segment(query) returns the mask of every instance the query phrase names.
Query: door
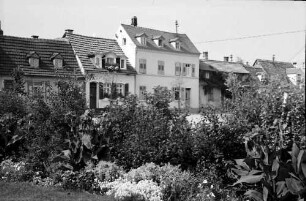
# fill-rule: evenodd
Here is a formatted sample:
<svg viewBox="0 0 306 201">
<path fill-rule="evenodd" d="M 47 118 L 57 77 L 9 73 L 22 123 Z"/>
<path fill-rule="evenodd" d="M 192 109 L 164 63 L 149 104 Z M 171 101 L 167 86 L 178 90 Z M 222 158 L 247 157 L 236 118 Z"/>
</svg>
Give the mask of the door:
<svg viewBox="0 0 306 201">
<path fill-rule="evenodd" d="M 186 108 L 190 108 L 190 100 L 191 88 L 186 88 L 185 91 L 185 96 L 186 94 L 185 99 L 185 104 Z"/>
<path fill-rule="evenodd" d="M 90 82 L 90 107 L 91 109 L 95 109 L 97 106 L 97 84 L 92 82 L 91 84 Z"/>
</svg>

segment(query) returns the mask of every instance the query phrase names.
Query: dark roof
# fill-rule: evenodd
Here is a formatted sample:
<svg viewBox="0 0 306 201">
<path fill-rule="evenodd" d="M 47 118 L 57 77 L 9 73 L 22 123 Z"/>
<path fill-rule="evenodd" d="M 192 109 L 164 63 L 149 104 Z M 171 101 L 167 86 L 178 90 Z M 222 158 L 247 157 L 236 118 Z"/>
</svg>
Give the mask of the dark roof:
<svg viewBox="0 0 306 201">
<path fill-rule="evenodd" d="M 213 60 L 200 60 L 200 70 L 216 71 L 221 72 L 230 73 L 230 72 L 234 73 L 249 74 L 249 73 L 250 72 L 245 69 L 243 64 L 234 62 L 217 61 Z"/>
<path fill-rule="evenodd" d="M 244 67 L 248 72 L 249 70 L 249 73 L 253 75 L 257 75 L 257 73 L 262 72 L 263 72 L 263 69 L 258 67 L 251 66 L 247 65 L 244 65 Z"/>
<path fill-rule="evenodd" d="M 262 68 L 264 72 L 265 72 L 270 76 L 276 76 L 287 77 L 286 74 L 286 69 L 289 68 L 294 68 L 293 64 L 288 62 L 284 62 L 268 60 L 256 59 L 256 60 L 253 65 L 253 66 L 258 68 Z"/>
<path fill-rule="evenodd" d="M 93 71 L 97 71 L 97 70 L 95 66 L 91 61 L 89 57 L 90 54 L 94 54 L 96 53 L 103 54 L 108 52 L 112 52 L 116 54 L 118 56 L 126 57 L 127 58 L 118 44 L 116 40 L 112 39 L 108 39 L 95 37 L 86 36 L 75 34 L 69 33 L 65 33 L 64 37 L 68 39 L 73 48 L 75 52 L 79 58 L 85 70 Z M 131 66 L 129 62 L 127 62 L 127 69 L 125 70 L 120 69 L 119 73 L 121 73 L 136 74 L 136 73 L 135 69 Z M 100 69 L 102 70 L 98 70 L 99 72 L 105 72 L 108 70 L 104 69 Z"/>
<path fill-rule="evenodd" d="M 136 26 L 122 24 L 122 26 L 126 31 L 138 48 L 155 50 L 160 51 L 176 52 L 190 54 L 200 54 L 200 53 L 191 41 L 186 34 L 180 34 L 162 31 L 153 29 L 140 27 Z M 140 44 L 136 38 L 139 34 L 141 34 L 144 33 L 147 35 L 147 45 L 145 46 Z M 164 46 L 162 47 L 157 46 L 153 40 L 159 36 L 163 36 L 164 38 Z M 171 43 L 170 45 L 170 40 L 175 40 L 173 39 L 179 40 L 181 43 L 180 47 L 181 49 L 179 50 L 175 49 Z"/>
<path fill-rule="evenodd" d="M 78 67 L 78 64 L 71 46 L 66 40 L 46 39 L 41 39 L 25 38 L 9 36 L 0 36 L 0 75 L 10 75 L 13 68 L 20 67 L 25 73 L 25 75 L 36 76 L 55 76 L 63 74 L 71 74 L 75 71 L 76 75 L 82 76 Z M 63 69 L 55 69 L 51 58 L 54 53 L 59 53 L 63 58 Z M 30 67 L 27 56 L 35 55 L 36 53 L 40 59 L 39 64 L 39 68 Z"/>
</svg>

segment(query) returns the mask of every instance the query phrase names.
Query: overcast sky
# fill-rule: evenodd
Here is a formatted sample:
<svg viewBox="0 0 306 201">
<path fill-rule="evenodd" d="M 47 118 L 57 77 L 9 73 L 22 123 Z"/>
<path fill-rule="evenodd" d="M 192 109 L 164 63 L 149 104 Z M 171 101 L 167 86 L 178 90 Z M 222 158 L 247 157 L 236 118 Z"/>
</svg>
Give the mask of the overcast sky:
<svg viewBox="0 0 306 201">
<path fill-rule="evenodd" d="M 257 58 L 266 59 L 272 59 L 273 53 L 278 61 L 303 62 L 305 58 L 305 33 L 301 31 L 306 29 L 306 2 L 286 1 L 215 1 L 193 0 L 70 0 L 0 0 L 0 13 L 1 27 L 5 35 L 28 37 L 38 34 L 40 38 L 57 38 L 62 36 L 65 29 L 73 29 L 74 33 L 107 38 L 115 38 L 115 33 L 121 23 L 130 24 L 132 16 L 137 16 L 139 26 L 157 29 L 166 31 L 175 32 L 175 19 L 179 24 L 179 32 L 187 34 L 194 43 L 200 52 L 209 51 L 209 59 L 222 60 L 224 56 L 233 55 L 234 61 L 238 57 L 251 63 Z M 287 32 L 300 31 L 302 32 L 291 33 L 262 37 L 257 37 L 239 40 L 230 40 L 215 42 L 206 42 L 212 41 Z"/>
</svg>

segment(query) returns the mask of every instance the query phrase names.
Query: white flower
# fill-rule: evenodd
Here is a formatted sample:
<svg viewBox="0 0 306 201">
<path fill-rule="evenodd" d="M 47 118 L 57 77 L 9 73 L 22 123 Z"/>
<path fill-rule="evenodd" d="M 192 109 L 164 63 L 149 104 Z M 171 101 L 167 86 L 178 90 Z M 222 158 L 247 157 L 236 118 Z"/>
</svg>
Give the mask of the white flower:
<svg viewBox="0 0 306 201">
<path fill-rule="evenodd" d="M 203 184 L 209 183 L 208 182 L 205 178 L 203 181 Z"/>
</svg>

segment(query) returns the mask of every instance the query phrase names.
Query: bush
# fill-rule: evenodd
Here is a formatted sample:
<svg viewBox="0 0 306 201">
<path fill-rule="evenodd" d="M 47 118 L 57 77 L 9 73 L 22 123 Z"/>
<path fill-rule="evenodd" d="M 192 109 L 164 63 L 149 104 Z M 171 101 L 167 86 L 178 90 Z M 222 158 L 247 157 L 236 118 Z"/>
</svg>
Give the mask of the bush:
<svg viewBox="0 0 306 201">
<path fill-rule="evenodd" d="M 100 161 L 96 166 L 94 170 L 95 174 L 97 178 L 100 182 L 111 182 L 123 176 L 124 172 L 122 168 L 113 163 L 104 161 Z"/>
<path fill-rule="evenodd" d="M 66 171 L 62 173 L 62 185 L 61 185 L 64 189 L 79 190 L 83 190 L 91 192 L 99 192 L 100 190 L 97 179 L 95 177 L 94 172 L 86 171 L 74 171 L 76 172 L 70 171 Z"/>
<path fill-rule="evenodd" d="M 1 162 L 0 167 L 0 179 L 7 181 L 31 181 L 33 177 L 34 173 L 33 171 L 29 170 L 29 169 L 24 162 L 14 162 L 10 159 L 9 159 Z"/>
</svg>

